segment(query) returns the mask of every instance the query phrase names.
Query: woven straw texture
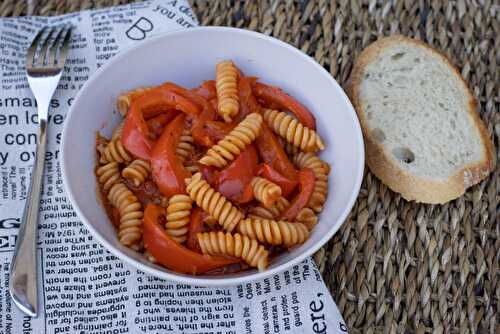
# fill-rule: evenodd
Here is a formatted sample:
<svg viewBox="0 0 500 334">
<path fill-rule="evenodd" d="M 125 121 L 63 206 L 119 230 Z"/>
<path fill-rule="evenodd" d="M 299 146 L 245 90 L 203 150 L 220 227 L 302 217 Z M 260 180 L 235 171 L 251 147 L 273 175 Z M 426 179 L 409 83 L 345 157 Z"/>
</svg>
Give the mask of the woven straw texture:
<svg viewBox="0 0 500 334">
<path fill-rule="evenodd" d="M 407 202 L 384 186 L 370 172 L 366 173 L 359 197 L 348 220 L 332 240 L 315 255 L 315 259 L 352 333 L 500 333 L 498 306 L 500 295 L 500 206 L 500 172 L 498 167 L 487 180 L 472 188 L 461 198 L 442 206 L 421 205 Z M 315 58 L 342 85 L 346 84 L 355 58 L 365 46 L 379 37 L 398 33 L 421 39 L 448 55 L 471 86 L 481 105 L 481 115 L 497 148 L 500 140 L 500 68 L 500 5 L 493 0 L 413 1 L 342 0 L 338 1 L 191 1 L 201 25 L 226 25 L 260 31 L 290 43 Z M 30 14 L 51 15 L 124 3 L 129 1 L 90 0 L 78 1 L 63 0 L 35 1 L 4 0 L 0 4 L 0 16 L 14 16 Z"/>
</svg>

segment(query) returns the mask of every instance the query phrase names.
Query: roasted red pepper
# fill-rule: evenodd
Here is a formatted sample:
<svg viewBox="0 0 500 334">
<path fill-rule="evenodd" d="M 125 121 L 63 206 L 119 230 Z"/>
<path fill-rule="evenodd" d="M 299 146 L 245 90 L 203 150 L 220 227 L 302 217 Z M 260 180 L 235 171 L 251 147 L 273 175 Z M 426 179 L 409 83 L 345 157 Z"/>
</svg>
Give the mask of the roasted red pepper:
<svg viewBox="0 0 500 334">
<path fill-rule="evenodd" d="M 163 113 L 148 120 L 147 121 L 148 126 L 154 136 L 156 137 L 160 136 L 165 126 L 178 115 L 178 111 L 171 111 L 169 112 Z"/>
<path fill-rule="evenodd" d="M 204 213 L 202 209 L 197 207 L 192 210 L 190 218 L 190 222 L 188 228 L 188 232 L 186 244 L 187 248 L 198 253 L 202 253 L 197 237 L 197 233 L 204 232 Z"/>
<path fill-rule="evenodd" d="M 314 117 L 310 111 L 302 104 L 279 88 L 274 86 L 272 86 L 257 82 L 253 86 L 253 91 L 257 98 L 264 100 L 267 103 L 271 103 L 279 106 L 284 109 L 288 110 L 294 114 L 301 123 L 311 129 L 316 130 L 316 122 Z"/>
<path fill-rule="evenodd" d="M 309 168 L 301 169 L 298 174 L 300 191 L 293 199 L 290 205 L 282 214 L 280 218 L 286 220 L 293 221 L 296 217 L 299 212 L 306 206 L 313 192 L 314 188 L 315 176 L 313 171 Z"/>
<path fill-rule="evenodd" d="M 185 114 L 180 114 L 172 121 L 167 125 L 154 147 L 151 153 L 151 165 L 153 178 L 157 185 L 161 193 L 165 196 L 170 197 L 175 194 L 181 194 L 185 192 L 185 179 L 192 175 L 184 168 L 182 162 L 176 154 L 176 150 L 182 133 L 184 128 Z"/>
<path fill-rule="evenodd" d="M 217 97 L 215 82 L 214 80 L 210 80 L 203 82 L 199 87 L 192 89 L 192 93 L 193 92 L 201 96 L 207 100 L 210 100 Z"/>
<path fill-rule="evenodd" d="M 296 180 L 297 176 L 297 172 L 295 168 L 288 158 L 283 148 L 274 134 L 264 122 L 261 129 L 261 134 L 256 139 L 256 144 L 263 162 L 269 165 L 275 170 L 290 180 Z"/>
<path fill-rule="evenodd" d="M 239 103 L 240 107 L 240 111 L 237 117 L 237 120 L 241 120 L 245 118 L 248 114 L 256 112 L 260 112 L 261 108 L 256 99 L 253 93 L 252 89 L 252 85 L 256 82 L 257 78 L 253 77 L 241 77 L 238 83 Z"/>
<path fill-rule="evenodd" d="M 282 196 L 286 197 L 294 190 L 298 183 L 295 179 L 289 179 L 284 176 L 275 170 L 269 165 L 264 163 L 260 165 L 257 174 L 262 177 L 276 184 L 280 187 L 282 192 Z"/>
<path fill-rule="evenodd" d="M 154 146 L 154 141 L 149 137 L 139 130 L 139 127 L 134 117 L 130 117 L 130 111 L 125 121 L 125 122 L 122 134 L 120 139 L 125 148 L 131 153 L 135 156 L 145 160 L 150 160 L 152 147 Z M 147 128 L 149 129 L 145 122 Z"/>
<path fill-rule="evenodd" d="M 192 102 L 196 104 L 200 112 L 209 103 L 207 99 L 202 96 L 199 95 L 192 91 L 170 82 L 169 82 L 162 84 L 160 87 L 162 88 L 180 95 L 188 99 Z"/>
<path fill-rule="evenodd" d="M 252 179 L 256 175 L 257 167 L 257 153 L 253 144 L 250 144 L 244 149 L 230 165 L 215 174 L 215 189 L 227 198 L 238 203 L 242 203 L 250 201 L 253 197 L 253 191 L 249 191 L 249 185 Z"/>
<path fill-rule="evenodd" d="M 213 188 L 215 184 L 216 171 L 218 170 L 216 168 L 212 166 L 208 166 L 201 164 L 199 164 L 199 168 L 201 173 L 203 177 Z"/>
<path fill-rule="evenodd" d="M 165 213 L 164 209 L 154 204 L 150 204 L 146 206 L 143 221 L 143 239 L 145 248 L 159 263 L 167 268 L 181 273 L 190 274 L 201 274 L 224 266 L 229 264 L 238 263 L 238 259 L 226 257 L 203 255 L 190 250 L 170 238 L 163 228 L 158 222 L 159 217 Z"/>
<path fill-rule="evenodd" d="M 210 147 L 215 144 L 210 138 L 204 129 L 205 124 L 209 121 L 213 120 L 215 117 L 215 111 L 211 106 L 204 109 L 200 114 L 196 115 L 193 119 L 191 131 L 192 136 L 195 143 L 206 147 Z"/>
</svg>

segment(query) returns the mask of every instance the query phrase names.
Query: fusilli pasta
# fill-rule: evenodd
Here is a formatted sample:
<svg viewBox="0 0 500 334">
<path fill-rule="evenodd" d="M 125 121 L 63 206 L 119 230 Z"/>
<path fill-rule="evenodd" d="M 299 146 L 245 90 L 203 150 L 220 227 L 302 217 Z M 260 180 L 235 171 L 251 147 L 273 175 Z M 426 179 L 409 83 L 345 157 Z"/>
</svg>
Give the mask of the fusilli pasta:
<svg viewBox="0 0 500 334">
<path fill-rule="evenodd" d="M 217 255 L 227 255 L 243 259 L 247 264 L 253 267 L 257 267 L 260 272 L 268 266 L 268 251 L 261 245 L 257 241 L 241 235 L 237 233 L 233 234 L 220 231 L 218 232 L 198 233 L 197 235 L 201 250 L 204 254 Z"/>
<path fill-rule="evenodd" d="M 270 245 L 283 245 L 287 247 L 302 243 L 309 237 L 309 231 L 304 224 L 296 222 L 290 223 L 292 222 L 270 220 L 264 219 L 247 219 L 249 218 L 243 220 L 238 224 L 237 229 L 238 232 L 251 238 Z"/>
<path fill-rule="evenodd" d="M 210 166 L 223 167 L 229 163 L 227 162 L 234 160 L 237 155 L 260 134 L 261 127 L 263 119 L 261 115 L 257 113 L 251 113 L 242 121 L 225 137 L 207 151 L 206 155 L 199 160 L 200 163 Z"/>
<path fill-rule="evenodd" d="M 238 113 L 239 109 L 238 82 L 238 72 L 232 61 L 224 61 L 216 65 L 216 88 L 218 100 L 218 112 L 226 122 L 230 122 L 234 116 Z"/>
<path fill-rule="evenodd" d="M 318 218 L 314 211 L 310 208 L 306 207 L 307 208 L 304 208 L 297 214 L 296 221 L 301 223 L 303 224 L 311 231 L 318 222 Z"/>
<path fill-rule="evenodd" d="M 100 167 L 96 170 L 96 175 L 97 173 L 99 183 L 102 185 L 102 188 L 106 193 L 115 183 L 120 182 L 120 173 L 118 163 L 114 162 L 110 162 Z"/>
<path fill-rule="evenodd" d="M 274 217 L 278 217 L 290 206 L 290 202 L 284 197 L 280 197 L 273 206 L 268 209 L 273 213 Z"/>
<path fill-rule="evenodd" d="M 264 118 L 268 125 L 279 135 L 284 138 L 290 143 L 304 151 L 313 152 L 324 149 L 324 145 L 318 134 L 313 130 L 308 128 L 301 124 L 298 120 L 284 112 L 270 109 L 264 109 Z"/>
<path fill-rule="evenodd" d="M 231 232 L 242 219 L 243 215 L 234 205 L 222 195 L 211 187 L 206 181 L 202 179 L 202 175 L 198 172 L 186 181 L 186 190 L 193 201 L 206 212 L 215 218 L 226 231 Z"/>
<path fill-rule="evenodd" d="M 253 177 L 251 183 L 253 190 L 255 198 L 260 202 L 267 208 L 271 207 L 281 196 L 281 188 L 277 185 L 270 181 L 264 178 L 258 177 Z"/>
<path fill-rule="evenodd" d="M 147 178 L 151 171 L 151 166 L 149 162 L 145 160 L 140 159 L 136 159 L 126 167 L 122 171 L 122 176 L 127 179 L 131 180 L 135 186 L 141 185 Z"/>
<path fill-rule="evenodd" d="M 266 208 L 261 206 L 251 206 L 249 210 L 247 216 L 247 218 L 258 219 L 274 219 L 275 217 L 273 213 L 273 212 Z"/>
<path fill-rule="evenodd" d="M 146 250 L 144 253 L 144 257 L 150 262 L 154 264 L 157 263 L 156 259 L 153 257 L 151 253 L 150 253 Z"/>
<path fill-rule="evenodd" d="M 328 175 L 330 171 L 330 166 L 315 155 L 311 153 L 300 152 L 300 153 L 293 157 L 293 161 L 296 166 L 301 169 L 304 168 L 310 168 L 314 172 L 315 176 L 314 190 L 308 203 L 308 206 L 312 208 L 315 212 L 319 212 L 323 209 L 323 205 L 326 200 L 328 188 Z"/>
<path fill-rule="evenodd" d="M 191 156 L 194 151 L 194 149 L 193 142 L 194 142 L 193 138 L 188 129 L 184 129 L 184 130 L 180 138 L 180 140 L 176 150 L 176 154 L 182 162 L 185 162 L 188 157 Z"/>
<path fill-rule="evenodd" d="M 142 232 L 141 223 L 142 225 L 143 212 L 140 203 L 135 195 L 122 183 L 116 183 L 111 188 L 108 194 L 108 198 L 112 206 L 118 209 L 120 216 L 120 222 L 118 236 L 121 243 L 126 246 L 134 246 L 141 238 Z"/>
<path fill-rule="evenodd" d="M 165 230 L 173 239 L 179 243 L 182 243 L 186 241 L 188 229 L 188 225 L 190 221 L 190 216 L 192 205 L 192 201 L 190 197 L 186 195 L 182 194 L 176 194 L 171 197 L 166 211 L 167 212 L 166 219 Z"/>
</svg>

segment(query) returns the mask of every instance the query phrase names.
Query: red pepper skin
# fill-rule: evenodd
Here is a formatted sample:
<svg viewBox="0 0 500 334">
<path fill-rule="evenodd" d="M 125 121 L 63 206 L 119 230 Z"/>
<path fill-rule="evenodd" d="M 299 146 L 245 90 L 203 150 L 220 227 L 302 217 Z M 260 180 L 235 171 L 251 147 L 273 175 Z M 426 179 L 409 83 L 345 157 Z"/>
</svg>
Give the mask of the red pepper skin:
<svg viewBox="0 0 500 334">
<path fill-rule="evenodd" d="M 216 173 L 215 178 L 215 189 L 227 198 L 233 201 L 240 203 L 248 202 L 253 199 L 253 191 L 249 191 L 249 185 L 252 179 L 256 175 L 257 167 L 257 153 L 253 144 L 250 144 L 244 149 L 232 163 L 222 170 Z"/>
<path fill-rule="evenodd" d="M 261 108 L 254 95 L 252 89 L 252 85 L 256 83 L 257 78 L 253 77 L 241 77 L 238 83 L 238 88 L 240 109 L 239 113 L 235 119 L 239 121 L 243 120 L 248 114 L 256 112 L 260 114 Z"/>
<path fill-rule="evenodd" d="M 204 232 L 204 213 L 202 209 L 197 207 L 192 210 L 190 218 L 190 222 L 188 228 L 188 232 L 186 244 L 187 248 L 193 251 L 201 254 L 202 253 L 197 237 L 197 233 Z"/>
<path fill-rule="evenodd" d="M 146 121 L 150 130 L 151 130 L 152 134 L 156 137 L 160 136 L 165 126 L 171 121 L 178 115 L 178 111 L 171 111 L 169 112 L 163 113 L 150 119 Z"/>
<path fill-rule="evenodd" d="M 298 183 L 296 180 L 291 180 L 287 178 L 275 170 L 269 165 L 264 163 L 260 165 L 258 170 L 257 175 L 262 177 L 276 184 L 281 188 L 282 192 L 282 196 L 286 197 L 294 190 Z"/>
<path fill-rule="evenodd" d="M 204 179 L 213 187 L 214 187 L 216 178 L 216 174 L 217 170 L 215 167 L 211 166 L 207 166 L 202 164 L 198 164 L 200 171 L 201 172 Z"/>
<path fill-rule="evenodd" d="M 154 142 L 151 138 L 147 137 L 144 133 L 140 131 L 135 118 L 127 116 L 124 126 L 122 134 L 120 139 L 125 148 L 131 153 L 135 156 L 145 160 L 150 160 L 152 147 L 154 146 Z"/>
<path fill-rule="evenodd" d="M 185 168 L 176 153 L 176 149 L 178 145 L 180 138 L 184 128 L 185 114 L 180 114 L 171 122 L 167 126 L 154 146 L 151 155 L 151 163 L 153 179 L 157 185 L 161 193 L 165 196 L 170 197 L 175 194 L 181 194 L 185 193 L 185 179 L 192 176 Z"/>
<path fill-rule="evenodd" d="M 165 213 L 164 209 L 154 204 L 148 204 L 145 209 L 143 221 L 143 239 L 145 248 L 162 266 L 180 273 L 191 274 L 202 274 L 229 264 L 238 263 L 238 259 L 226 257 L 203 255 L 190 250 L 170 238 L 163 228 L 158 222 L 159 217 Z"/>
<path fill-rule="evenodd" d="M 172 92 L 182 96 L 189 100 L 197 106 L 199 110 L 194 114 L 198 114 L 202 109 L 206 107 L 207 104 L 209 104 L 208 100 L 192 91 L 171 82 L 166 82 L 168 83 L 165 83 L 160 86 L 161 88 Z"/>
<path fill-rule="evenodd" d="M 209 80 L 204 82 L 203 82 L 200 86 L 191 90 L 191 91 L 207 100 L 209 100 L 213 99 L 217 97 L 216 89 L 215 80 Z"/>
<path fill-rule="evenodd" d="M 257 98 L 271 104 L 277 105 L 284 109 L 288 110 L 293 113 L 302 124 L 311 129 L 316 130 L 316 122 L 314 117 L 312 113 L 303 105 L 298 101 L 277 87 L 256 82 L 253 86 L 253 91 Z"/>
<path fill-rule="evenodd" d="M 289 180 L 297 180 L 297 172 L 293 164 L 289 160 L 283 148 L 274 134 L 264 122 L 261 128 L 261 134 L 257 137 L 255 142 L 259 151 L 262 161 L 270 166 Z"/>
<path fill-rule="evenodd" d="M 309 168 L 305 168 L 300 171 L 298 176 L 299 178 L 299 186 L 300 190 L 298 194 L 293 198 L 290 205 L 282 214 L 280 218 L 286 220 L 293 221 L 301 210 L 306 206 L 313 192 L 314 188 L 315 176 L 313 171 Z"/>
</svg>

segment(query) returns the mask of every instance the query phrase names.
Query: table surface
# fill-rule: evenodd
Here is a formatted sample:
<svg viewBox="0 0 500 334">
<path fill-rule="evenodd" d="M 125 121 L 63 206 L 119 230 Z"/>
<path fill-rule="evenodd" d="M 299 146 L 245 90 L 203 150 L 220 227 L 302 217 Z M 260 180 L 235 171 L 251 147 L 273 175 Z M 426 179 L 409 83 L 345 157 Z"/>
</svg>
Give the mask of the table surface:
<svg viewBox="0 0 500 334">
<path fill-rule="evenodd" d="M 500 215 L 500 171 L 498 167 L 485 181 L 469 189 L 463 197 L 444 205 L 424 205 L 406 201 L 390 190 L 367 170 L 359 197 L 347 221 L 333 239 L 314 256 L 320 270 L 352 333 L 465 333 L 469 332 L 500 333 L 498 306 L 500 296 L 500 228 L 498 223 Z M 480 114 L 496 147 L 500 141 L 500 53 L 500 5 L 493 0 L 477 1 L 379 1 L 375 0 L 305 1 L 195 1 L 191 4 L 202 25 L 225 25 L 260 31 L 290 43 L 316 59 L 342 85 L 346 84 L 355 58 L 363 48 L 379 37 L 398 33 L 423 40 L 447 55 L 458 68 L 480 102 Z M 52 15 L 131 2 L 114 0 L 74 1 L 69 0 L 27 1 L 4 0 L 0 5 L 0 16 Z"/>
</svg>

